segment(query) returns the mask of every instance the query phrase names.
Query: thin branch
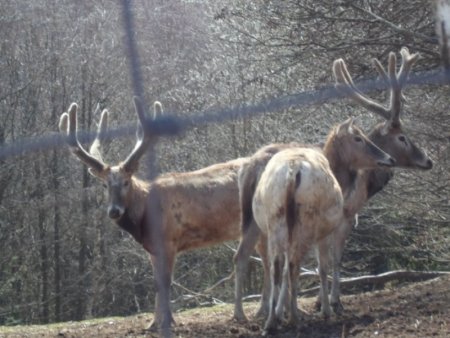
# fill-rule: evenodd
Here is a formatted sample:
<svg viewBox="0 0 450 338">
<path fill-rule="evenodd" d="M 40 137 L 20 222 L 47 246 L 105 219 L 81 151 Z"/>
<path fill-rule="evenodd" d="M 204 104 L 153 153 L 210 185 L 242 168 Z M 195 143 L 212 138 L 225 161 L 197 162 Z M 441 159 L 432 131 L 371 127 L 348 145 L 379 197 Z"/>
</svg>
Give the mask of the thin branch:
<svg viewBox="0 0 450 338">
<path fill-rule="evenodd" d="M 185 291 L 193 295 L 198 296 L 205 297 L 209 297 L 206 294 L 200 293 L 192 290 L 175 281 L 172 281 L 172 285 L 173 285 L 180 288 Z"/>
<path fill-rule="evenodd" d="M 254 256 L 250 256 L 250 259 L 256 262 L 261 263 L 262 263 L 262 262 L 261 258 L 256 257 Z M 232 247 L 228 244 L 224 244 L 225 247 L 229 249 L 233 252 L 236 253 L 237 251 L 236 249 Z"/>
<path fill-rule="evenodd" d="M 224 303 L 224 302 L 217 298 L 211 296 L 204 293 L 196 292 L 174 281 L 173 280 L 172 284 L 177 287 L 178 287 L 183 290 L 196 299 L 200 297 L 211 299 L 212 299 L 213 303 L 216 304 L 220 304 Z M 176 299 L 171 302 L 176 302 L 180 300 L 180 298 L 184 296 L 184 295 L 180 297 L 179 297 Z M 197 300 L 200 305 L 202 305 L 200 301 Z M 206 290 L 210 290 L 212 288 L 210 288 Z"/>
<path fill-rule="evenodd" d="M 231 274 L 226 277 L 223 278 L 210 287 L 204 290 L 203 293 L 209 293 L 218 286 L 219 286 L 224 283 L 230 280 L 235 276 L 235 272 L 233 271 Z"/>
<path fill-rule="evenodd" d="M 432 43 L 436 43 L 437 42 L 435 38 L 430 37 L 421 33 L 415 32 L 411 30 L 405 29 L 402 28 L 390 21 L 376 14 L 370 9 L 368 10 L 358 6 L 350 2 L 349 6 L 359 11 L 369 15 L 390 28 L 395 31 L 403 35 L 414 38 L 419 38 L 425 41 L 426 42 Z"/>
</svg>

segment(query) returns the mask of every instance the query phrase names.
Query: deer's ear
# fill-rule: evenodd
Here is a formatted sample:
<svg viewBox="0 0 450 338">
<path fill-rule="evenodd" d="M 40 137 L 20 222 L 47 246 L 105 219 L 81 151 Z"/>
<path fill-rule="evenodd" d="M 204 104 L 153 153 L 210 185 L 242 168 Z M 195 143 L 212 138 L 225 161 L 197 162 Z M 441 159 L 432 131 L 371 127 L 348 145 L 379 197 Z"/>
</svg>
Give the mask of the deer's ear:
<svg viewBox="0 0 450 338">
<path fill-rule="evenodd" d="M 350 134 L 353 134 L 354 132 L 354 123 L 355 119 L 352 117 L 351 117 L 348 125 L 348 129 L 347 129 Z"/>
<path fill-rule="evenodd" d="M 341 124 L 339 125 L 338 130 L 338 135 L 340 135 L 348 133 L 353 133 L 353 118 L 349 118 Z"/>
<path fill-rule="evenodd" d="M 393 121 L 388 120 L 387 122 L 386 120 L 380 130 L 380 134 L 383 136 L 385 136 L 390 133 L 391 129 L 395 128 L 392 122 Z"/>
<path fill-rule="evenodd" d="M 88 168 L 88 170 L 89 174 L 90 174 L 95 177 L 100 178 L 100 176 L 99 172 L 92 168 Z"/>
<path fill-rule="evenodd" d="M 97 178 L 98 178 L 103 181 L 106 179 L 106 174 L 105 170 L 99 171 L 91 167 L 89 167 L 88 170 L 89 174 Z"/>
</svg>

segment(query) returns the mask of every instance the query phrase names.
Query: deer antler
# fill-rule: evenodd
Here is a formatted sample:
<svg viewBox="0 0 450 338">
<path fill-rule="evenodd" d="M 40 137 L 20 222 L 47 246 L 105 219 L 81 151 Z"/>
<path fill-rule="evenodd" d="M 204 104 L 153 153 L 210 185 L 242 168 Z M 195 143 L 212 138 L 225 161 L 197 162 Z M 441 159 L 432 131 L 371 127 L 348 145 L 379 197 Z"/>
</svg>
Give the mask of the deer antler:
<svg viewBox="0 0 450 338">
<path fill-rule="evenodd" d="M 106 109 L 102 112 L 101 116 L 99 124 L 98 124 L 96 137 L 89 149 L 89 153 L 96 158 L 102 160 L 102 149 L 105 143 L 108 124 L 108 120 L 109 114 L 107 110 Z"/>
<path fill-rule="evenodd" d="M 66 112 L 61 115 L 59 125 L 60 132 L 68 134 L 67 142 L 71 148 L 73 154 L 76 156 L 92 170 L 92 173 L 98 176 L 105 170 L 106 166 L 103 161 L 99 158 L 88 152 L 83 148 L 78 139 L 77 134 L 77 109 L 78 107 L 76 103 L 72 103 L 69 108 L 68 113 Z M 96 139 L 93 144 L 99 143 L 98 139 L 101 132 L 105 128 L 107 117 L 107 112 L 104 111 L 102 114 L 103 125 L 101 121 L 99 128 Z M 99 148 L 96 145 L 95 148 Z"/>
<path fill-rule="evenodd" d="M 390 87 L 390 102 L 388 107 L 385 107 L 379 103 L 369 98 L 359 91 L 354 84 L 350 74 L 343 59 L 338 59 L 333 62 L 333 71 L 336 82 L 336 87 L 349 95 L 354 100 L 367 109 L 381 116 L 390 121 L 391 125 L 396 126 L 400 125 L 400 116 L 402 104 L 402 91 L 409 73 L 413 65 L 418 60 L 418 54 L 410 54 L 408 48 L 404 47 L 400 51 L 402 58 L 402 62 L 399 70 L 397 73 L 396 66 L 397 61 L 395 53 L 391 52 L 389 56 L 387 73 L 377 58 L 373 59 L 374 65 L 379 74 Z"/>
<path fill-rule="evenodd" d="M 149 126 L 147 125 L 144 107 L 138 97 L 134 97 L 134 103 L 136 112 L 138 116 L 137 141 L 135 147 L 131 153 L 127 157 L 123 164 L 124 167 L 127 172 L 133 172 L 137 170 L 139 160 L 143 155 L 147 149 L 151 142 L 152 136 Z M 161 102 L 155 101 L 154 106 L 154 114 L 153 118 L 159 117 L 162 113 L 162 107 Z"/>
<path fill-rule="evenodd" d="M 344 92 L 350 96 L 354 100 L 360 104 L 367 109 L 374 112 L 379 115 L 387 119 L 391 118 L 388 110 L 380 104 L 372 100 L 360 92 L 354 84 L 352 79 L 347 69 L 345 62 L 342 59 L 338 59 L 333 62 L 333 71 L 336 81 L 336 88 Z"/>
<path fill-rule="evenodd" d="M 59 125 L 60 132 L 68 135 L 67 141 L 74 155 L 78 157 L 80 161 L 87 165 L 93 175 L 98 176 L 106 169 L 107 165 L 103 162 L 101 154 L 101 147 L 105 140 L 108 121 L 108 110 L 103 110 L 98 127 L 96 137 L 89 150 L 89 152 L 84 149 L 80 143 L 77 136 L 77 109 L 78 107 L 76 103 L 72 103 L 68 112 L 62 114 L 60 118 Z M 149 145 L 152 137 L 150 129 L 146 122 L 145 112 L 139 98 L 134 99 L 135 108 L 138 118 L 137 142 L 135 147 L 122 164 L 125 171 L 132 173 L 137 170 L 139 159 L 142 157 Z M 162 114 L 162 105 L 157 100 L 154 104 L 154 119 Z"/>
</svg>

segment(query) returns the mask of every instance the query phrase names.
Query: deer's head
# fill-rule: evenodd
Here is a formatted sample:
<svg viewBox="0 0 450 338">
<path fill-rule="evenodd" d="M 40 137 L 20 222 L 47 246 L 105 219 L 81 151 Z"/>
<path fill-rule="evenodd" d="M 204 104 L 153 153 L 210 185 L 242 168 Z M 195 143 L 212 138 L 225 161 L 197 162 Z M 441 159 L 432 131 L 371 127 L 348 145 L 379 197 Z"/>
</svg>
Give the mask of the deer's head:
<svg viewBox="0 0 450 338">
<path fill-rule="evenodd" d="M 134 175 L 138 169 L 139 161 L 149 146 L 151 141 L 151 134 L 147 126 L 146 121 L 145 112 L 138 99 L 134 99 L 135 107 L 139 120 L 137 136 L 137 142 L 134 148 L 124 161 L 116 165 L 109 165 L 104 162 L 101 155 L 101 147 L 105 139 L 108 120 L 108 110 L 102 111 L 100 122 L 98 126 L 96 137 L 89 150 L 85 150 L 78 139 L 77 132 L 77 111 L 78 107 L 76 103 L 72 103 L 67 113 L 63 113 L 60 119 L 59 128 L 61 132 L 67 134 L 67 141 L 73 154 L 83 163 L 88 167 L 91 174 L 102 181 L 108 192 L 108 216 L 115 220 L 120 219 L 132 202 L 132 191 L 138 185 L 143 185 Z M 154 102 L 154 118 L 162 113 L 162 105 L 158 102 Z"/>
<path fill-rule="evenodd" d="M 416 146 L 407 134 L 403 130 L 400 116 L 402 109 L 403 99 L 402 90 L 405 84 L 409 73 L 413 65 L 418 60 L 418 54 L 410 54 L 407 48 L 403 47 L 400 52 L 402 57 L 401 67 L 397 72 L 397 59 L 395 53 L 391 52 L 389 55 L 388 67 L 387 72 L 378 59 L 373 59 L 374 65 L 380 76 L 386 83 L 390 90 L 390 95 L 389 106 L 387 107 L 369 98 L 360 91 L 355 85 L 343 59 L 336 59 L 333 64 L 333 71 L 336 81 L 336 87 L 345 93 L 356 102 L 385 119 L 385 121 L 380 123 L 375 126 L 369 135 L 370 139 L 382 149 L 396 159 L 396 166 L 406 168 L 416 168 L 424 170 L 431 169 L 433 165 L 432 161 L 423 150 Z"/>
<path fill-rule="evenodd" d="M 381 166 L 390 167 L 395 164 L 395 160 L 388 154 L 375 145 L 354 123 L 354 119 L 351 118 L 337 126 L 331 131 L 324 146 L 324 150 L 331 163 L 345 163 L 345 166 L 353 170 L 364 169 L 369 169 L 376 168 Z"/>
</svg>

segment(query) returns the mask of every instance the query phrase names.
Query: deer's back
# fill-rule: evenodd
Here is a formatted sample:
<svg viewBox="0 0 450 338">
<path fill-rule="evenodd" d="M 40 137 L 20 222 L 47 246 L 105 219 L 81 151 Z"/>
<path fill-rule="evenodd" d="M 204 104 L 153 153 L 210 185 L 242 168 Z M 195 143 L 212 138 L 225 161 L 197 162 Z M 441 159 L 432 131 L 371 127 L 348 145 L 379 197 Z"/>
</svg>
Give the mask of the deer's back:
<svg viewBox="0 0 450 338">
<path fill-rule="evenodd" d="M 154 182 L 151 189 L 157 189 L 160 196 L 163 219 L 166 231 L 177 251 L 181 251 L 214 245 L 230 240 L 238 239 L 240 235 L 239 225 L 240 221 L 239 195 L 238 191 L 237 178 L 239 168 L 247 160 L 242 158 L 218 164 L 195 171 L 186 173 L 168 174 Z"/>
</svg>

